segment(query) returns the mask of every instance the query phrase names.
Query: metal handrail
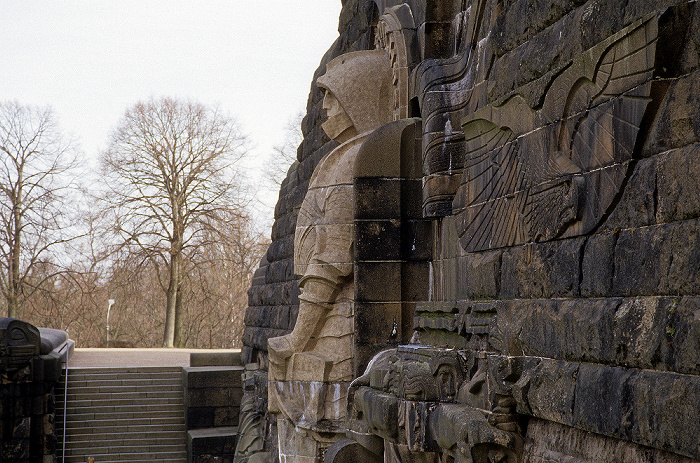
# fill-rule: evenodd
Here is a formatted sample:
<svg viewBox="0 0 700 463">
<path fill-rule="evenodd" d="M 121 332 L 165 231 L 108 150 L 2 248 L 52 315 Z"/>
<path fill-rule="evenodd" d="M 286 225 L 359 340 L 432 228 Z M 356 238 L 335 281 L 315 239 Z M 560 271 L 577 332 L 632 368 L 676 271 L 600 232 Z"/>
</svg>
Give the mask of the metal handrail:
<svg viewBox="0 0 700 463">
<path fill-rule="evenodd" d="M 65 373 L 64 377 L 65 379 L 64 394 L 64 398 L 63 405 L 64 403 L 63 420 L 63 426 L 62 449 L 62 455 L 61 462 L 65 463 L 66 445 L 66 436 L 67 414 L 67 403 L 68 395 L 67 397 L 68 383 L 68 368 L 67 361 L 64 365 Z"/>
</svg>

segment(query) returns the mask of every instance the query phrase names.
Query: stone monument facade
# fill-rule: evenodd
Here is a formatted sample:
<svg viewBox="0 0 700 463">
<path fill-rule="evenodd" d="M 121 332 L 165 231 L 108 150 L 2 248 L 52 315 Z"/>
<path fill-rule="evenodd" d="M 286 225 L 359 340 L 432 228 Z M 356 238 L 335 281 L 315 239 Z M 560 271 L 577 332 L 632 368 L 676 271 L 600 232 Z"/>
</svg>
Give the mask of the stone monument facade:
<svg viewBox="0 0 700 463">
<path fill-rule="evenodd" d="M 700 8 L 695 1 L 519 0 L 345 1 L 340 43 L 362 36 L 357 48 L 384 53 L 389 63 L 389 120 L 371 130 L 357 150 L 347 184 L 353 212 L 342 220 L 348 231 L 336 244 L 352 243 L 351 259 L 337 259 L 331 294 L 322 303 L 348 302 L 350 376 L 331 376 L 343 360 L 319 356 L 313 344 L 327 321 L 305 324 L 314 330 L 297 342 L 292 316 L 287 327 L 261 319 L 258 302 L 284 289 L 291 297 L 301 287 L 299 320 L 304 320 L 305 270 L 290 270 L 270 287 L 275 259 L 267 259 L 251 291 L 246 344 L 247 361 L 269 371 L 270 388 L 314 370 L 317 383 L 341 385 L 348 405 L 336 415 L 326 454 L 307 461 L 430 462 L 700 462 L 700 362 L 700 188 Z M 316 143 L 325 114 L 313 113 L 301 149 L 300 163 L 292 168 L 287 184 L 312 177 L 333 173 L 304 154 L 305 146 Z M 277 218 L 276 229 L 311 231 L 303 202 L 316 196 L 313 181 L 298 190 L 298 219 Z M 314 246 L 290 238 L 274 240 L 268 258 L 284 247 L 312 255 Z M 262 434 L 271 459 L 288 455 L 277 451 L 271 423 Z M 270 408 L 279 414 L 294 402 L 272 390 Z M 254 336 L 267 339 L 291 331 L 287 344 L 271 339 L 269 352 Z M 333 307 L 327 306 L 318 320 L 328 320 Z"/>
</svg>

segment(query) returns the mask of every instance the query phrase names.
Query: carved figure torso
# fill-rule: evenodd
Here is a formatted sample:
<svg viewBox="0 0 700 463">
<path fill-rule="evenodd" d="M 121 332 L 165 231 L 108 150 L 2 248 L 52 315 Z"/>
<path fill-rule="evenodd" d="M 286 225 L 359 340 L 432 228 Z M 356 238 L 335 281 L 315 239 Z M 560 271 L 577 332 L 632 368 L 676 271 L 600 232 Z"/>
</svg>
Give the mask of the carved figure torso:
<svg viewBox="0 0 700 463">
<path fill-rule="evenodd" d="M 315 297 L 304 289 L 310 279 L 321 279 L 335 287 L 333 302 L 319 300 L 314 302 L 328 305 L 329 312 L 308 343 L 304 353 L 295 354 L 288 368 L 287 376 L 290 380 L 306 373 L 300 370 L 301 356 L 317 356 L 331 362 L 330 371 L 314 380 L 345 381 L 352 379 L 352 344 L 351 339 L 354 328 L 352 307 L 353 285 L 353 213 L 354 209 L 352 168 L 359 149 L 367 134 L 352 138 L 329 153 L 318 165 L 310 181 L 309 188 L 298 215 L 295 242 L 294 264 L 296 273 L 302 276 L 300 282 L 301 297 L 306 299 Z"/>
</svg>

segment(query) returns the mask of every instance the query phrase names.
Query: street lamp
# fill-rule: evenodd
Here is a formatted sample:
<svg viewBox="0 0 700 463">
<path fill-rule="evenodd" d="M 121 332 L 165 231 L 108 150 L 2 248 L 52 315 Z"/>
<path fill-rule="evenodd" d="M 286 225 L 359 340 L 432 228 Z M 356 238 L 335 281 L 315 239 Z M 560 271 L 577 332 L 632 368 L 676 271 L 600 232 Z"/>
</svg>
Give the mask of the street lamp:
<svg viewBox="0 0 700 463">
<path fill-rule="evenodd" d="M 110 327 L 109 323 L 110 311 L 112 306 L 115 302 L 115 300 L 113 299 L 109 299 L 108 302 L 108 306 L 106 324 L 106 343 L 107 347 L 109 347 L 110 337 Z"/>
</svg>

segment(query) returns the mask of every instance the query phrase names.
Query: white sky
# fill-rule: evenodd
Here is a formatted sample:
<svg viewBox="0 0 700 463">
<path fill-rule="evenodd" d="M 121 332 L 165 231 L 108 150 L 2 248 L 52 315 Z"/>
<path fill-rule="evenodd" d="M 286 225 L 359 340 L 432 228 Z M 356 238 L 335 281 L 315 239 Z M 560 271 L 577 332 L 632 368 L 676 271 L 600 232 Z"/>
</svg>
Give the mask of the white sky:
<svg viewBox="0 0 700 463">
<path fill-rule="evenodd" d="M 151 97 L 170 96 L 217 105 L 236 119 L 253 144 L 253 158 L 262 163 L 274 145 L 282 144 L 286 122 L 305 108 L 312 77 L 323 55 L 336 38 L 341 0 L 0 0 L 0 100 L 17 100 L 20 104 L 52 105 L 65 132 L 77 136 L 88 159 L 95 159 L 128 106 Z M 264 197 L 270 208 L 274 206 L 277 192 Z"/>
</svg>

